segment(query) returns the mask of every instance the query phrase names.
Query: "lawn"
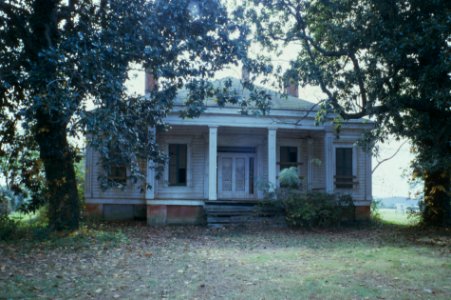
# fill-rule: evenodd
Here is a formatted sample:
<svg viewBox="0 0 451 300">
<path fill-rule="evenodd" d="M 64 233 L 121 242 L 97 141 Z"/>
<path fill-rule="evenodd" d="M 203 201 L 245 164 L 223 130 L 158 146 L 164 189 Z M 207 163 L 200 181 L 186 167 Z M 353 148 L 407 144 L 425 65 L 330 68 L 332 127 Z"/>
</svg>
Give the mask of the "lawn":
<svg viewBox="0 0 451 300">
<path fill-rule="evenodd" d="M 380 216 L 380 219 L 385 222 L 390 224 L 405 225 L 414 225 L 419 223 L 419 216 L 410 214 L 407 212 L 401 212 L 394 209 L 380 208 L 382 209 L 378 209 L 378 212 Z"/>
<path fill-rule="evenodd" d="M 0 242 L 0 298 L 52 298 L 109 299 L 113 298 L 148 299 L 395 299 L 451 299 L 451 236 L 448 231 L 432 232 L 388 225 L 308 231 L 266 227 L 212 229 L 200 227 L 179 227 L 151 228 L 139 223 L 89 226 L 70 236 L 8 242 Z"/>
</svg>

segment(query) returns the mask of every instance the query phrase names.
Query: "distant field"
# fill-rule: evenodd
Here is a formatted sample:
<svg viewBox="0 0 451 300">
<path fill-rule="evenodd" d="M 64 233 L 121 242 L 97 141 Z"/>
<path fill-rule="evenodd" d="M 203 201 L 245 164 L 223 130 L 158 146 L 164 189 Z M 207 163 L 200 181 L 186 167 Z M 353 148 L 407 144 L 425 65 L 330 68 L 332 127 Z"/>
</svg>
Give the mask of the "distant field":
<svg viewBox="0 0 451 300">
<path fill-rule="evenodd" d="M 397 211 L 393 209 L 382 208 L 378 210 L 380 215 L 380 218 L 384 221 L 388 223 L 396 224 L 401 225 L 412 225 L 417 224 L 419 220 L 418 217 L 409 215 L 409 213 L 404 213 Z"/>
</svg>

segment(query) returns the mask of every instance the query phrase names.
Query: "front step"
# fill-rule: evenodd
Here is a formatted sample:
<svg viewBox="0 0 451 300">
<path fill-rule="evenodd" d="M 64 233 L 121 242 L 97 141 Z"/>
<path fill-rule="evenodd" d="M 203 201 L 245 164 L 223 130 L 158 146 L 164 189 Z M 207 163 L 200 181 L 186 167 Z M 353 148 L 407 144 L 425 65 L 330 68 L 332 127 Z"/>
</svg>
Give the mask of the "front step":
<svg viewBox="0 0 451 300">
<path fill-rule="evenodd" d="M 281 210 L 274 207 L 261 206 L 259 201 L 250 201 L 246 200 L 240 201 L 233 200 L 227 201 L 222 200 L 220 201 L 206 201 L 204 208 L 207 218 L 207 222 L 208 226 L 219 226 L 227 224 L 257 224 L 265 223 L 277 225 L 282 225 Z"/>
</svg>

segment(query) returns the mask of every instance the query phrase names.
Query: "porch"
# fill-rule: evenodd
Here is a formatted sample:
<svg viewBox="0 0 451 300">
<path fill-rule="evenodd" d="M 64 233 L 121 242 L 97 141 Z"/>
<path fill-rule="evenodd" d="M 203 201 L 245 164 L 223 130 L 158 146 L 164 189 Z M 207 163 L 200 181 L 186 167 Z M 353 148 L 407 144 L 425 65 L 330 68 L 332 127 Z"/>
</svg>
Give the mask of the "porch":
<svg viewBox="0 0 451 300">
<path fill-rule="evenodd" d="M 162 178 L 155 180 L 152 168 L 148 168 L 147 183 L 154 188 L 146 191 L 146 200 L 150 202 L 154 200 L 186 200 L 193 199 L 206 201 L 227 200 L 260 200 L 264 198 L 264 189 L 275 189 L 278 185 L 278 174 L 284 168 L 295 167 L 302 181 L 302 190 L 316 190 L 333 192 L 334 177 L 331 158 L 324 146 L 329 143 L 323 130 L 280 129 L 275 127 L 265 128 L 246 128 L 226 126 L 173 126 L 171 131 L 157 134 L 157 141 L 169 157 L 169 163 L 165 168 Z"/>
<path fill-rule="evenodd" d="M 169 132 L 157 133 L 157 140 L 175 164 L 169 164 L 160 180 L 155 180 L 150 168 L 148 175 L 148 183 L 155 188 L 146 192 L 147 215 L 149 224 L 174 223 L 195 223 L 205 218 L 205 212 L 212 223 L 250 221 L 257 220 L 255 212 L 256 204 L 265 198 L 265 189 L 275 189 L 278 185 L 278 175 L 281 169 L 295 166 L 303 182 L 302 189 L 311 190 L 326 191 L 326 175 L 333 179 L 332 168 L 327 168 L 330 164 L 325 156 L 324 146 L 326 143 L 324 129 L 319 127 L 313 130 L 270 127 L 264 128 L 224 126 L 203 126 L 175 125 Z M 172 219 L 168 216 L 175 214 Z"/>
</svg>

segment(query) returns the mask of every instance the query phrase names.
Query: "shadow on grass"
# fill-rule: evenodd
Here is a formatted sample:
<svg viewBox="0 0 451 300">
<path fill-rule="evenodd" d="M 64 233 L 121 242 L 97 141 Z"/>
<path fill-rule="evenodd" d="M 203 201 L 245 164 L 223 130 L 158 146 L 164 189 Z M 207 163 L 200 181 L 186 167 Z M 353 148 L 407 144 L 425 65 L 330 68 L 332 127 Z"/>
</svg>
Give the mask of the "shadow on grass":
<svg viewBox="0 0 451 300">
<path fill-rule="evenodd" d="M 55 232 L 50 229 L 47 222 L 41 218 L 27 215 L 23 216 L 19 215 L 15 215 L 12 217 L 6 218 L 4 217 L 0 219 L 0 242 L 11 244 L 19 244 L 24 251 L 27 247 L 31 249 L 38 244 L 45 247 L 52 248 L 70 248 L 76 250 L 88 248 L 93 244 L 103 244 L 104 247 L 114 247 L 123 243 L 128 242 L 128 238 L 123 232 L 121 226 L 117 226 L 96 220 L 90 220 L 82 223 L 79 229 L 75 231 L 67 231 Z"/>
</svg>

